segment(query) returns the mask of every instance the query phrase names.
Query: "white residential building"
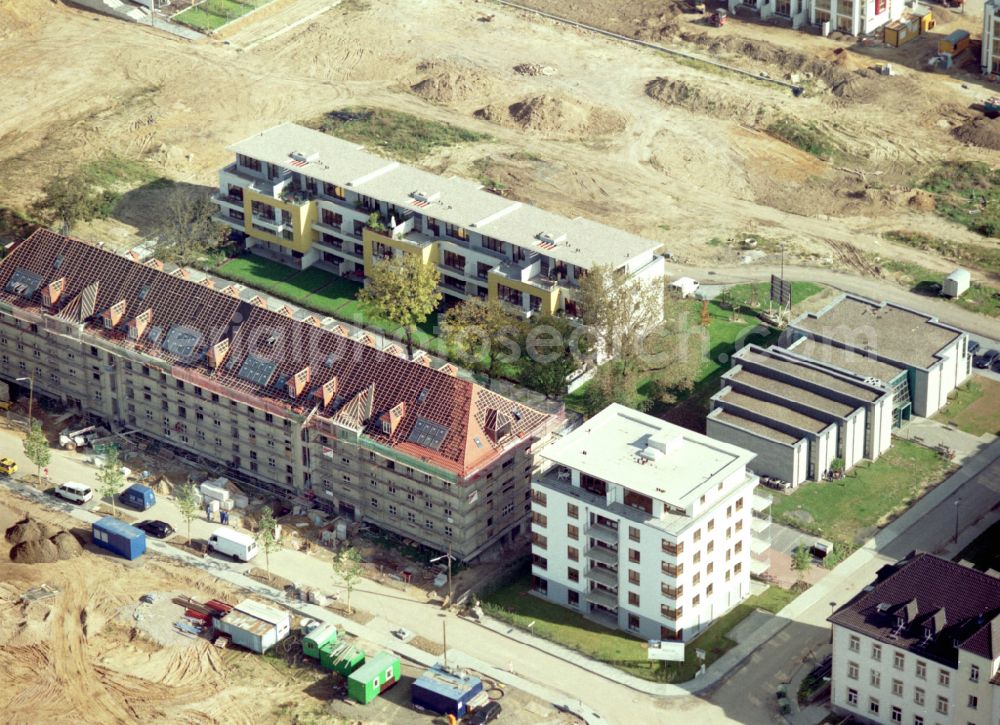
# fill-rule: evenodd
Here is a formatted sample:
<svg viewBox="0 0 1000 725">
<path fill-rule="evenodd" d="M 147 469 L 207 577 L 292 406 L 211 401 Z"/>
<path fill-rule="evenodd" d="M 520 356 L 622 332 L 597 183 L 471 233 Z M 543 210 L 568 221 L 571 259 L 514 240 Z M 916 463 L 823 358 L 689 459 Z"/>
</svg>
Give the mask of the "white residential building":
<svg viewBox="0 0 1000 725">
<path fill-rule="evenodd" d="M 981 69 L 984 74 L 991 75 L 1000 74 L 1000 0 L 986 0 L 983 7 L 983 27 L 981 51 Z"/>
<path fill-rule="evenodd" d="M 812 24 L 821 26 L 826 22 L 830 22 L 830 29 L 854 36 L 871 34 L 883 26 L 902 17 L 905 7 L 904 0 L 809 0 L 809 20 Z"/>
<path fill-rule="evenodd" d="M 688 640 L 750 594 L 753 508 L 769 503 L 753 495 L 758 479 L 746 469 L 755 454 L 617 404 L 607 408 L 558 441 L 541 450 L 542 467 L 532 484 L 532 576 L 534 593 L 600 622 L 649 639 Z"/>
<path fill-rule="evenodd" d="M 932 555 L 913 552 L 905 559 L 880 571 L 877 579 L 831 616 L 833 639 L 831 702 L 835 712 L 851 716 L 858 721 L 894 725 L 997 725 L 1000 715 L 1000 579 Z"/>
</svg>

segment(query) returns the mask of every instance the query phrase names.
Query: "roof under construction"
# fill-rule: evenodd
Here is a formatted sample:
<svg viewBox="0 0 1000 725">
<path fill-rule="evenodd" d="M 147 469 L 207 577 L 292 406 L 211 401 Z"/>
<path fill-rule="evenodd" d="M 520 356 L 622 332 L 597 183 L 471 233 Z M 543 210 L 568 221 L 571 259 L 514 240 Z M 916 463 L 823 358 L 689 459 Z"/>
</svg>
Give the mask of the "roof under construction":
<svg viewBox="0 0 1000 725">
<path fill-rule="evenodd" d="M 16 246 L 0 264 L 0 300 L 12 306 L 31 309 L 73 323 L 119 347 L 134 350 L 162 362 L 163 368 L 182 380 L 282 414 L 303 417 L 311 414 L 354 430 L 379 443 L 465 477 L 544 425 L 549 416 L 449 373 L 388 353 L 360 341 L 245 301 L 236 296 L 185 278 L 184 270 L 164 271 L 154 262 L 141 263 L 88 243 L 41 229 Z M 500 414 L 511 421 L 501 436 L 487 424 L 487 420 Z"/>
</svg>

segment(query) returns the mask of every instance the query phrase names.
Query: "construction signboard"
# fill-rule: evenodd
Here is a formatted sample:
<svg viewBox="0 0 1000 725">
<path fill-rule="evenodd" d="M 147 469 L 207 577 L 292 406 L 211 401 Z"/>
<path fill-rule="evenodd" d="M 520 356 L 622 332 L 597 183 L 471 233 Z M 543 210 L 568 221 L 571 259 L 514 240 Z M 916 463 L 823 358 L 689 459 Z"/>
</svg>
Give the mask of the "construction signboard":
<svg viewBox="0 0 1000 725">
<path fill-rule="evenodd" d="M 786 281 L 775 275 L 771 275 L 770 292 L 770 297 L 771 301 L 776 303 L 780 306 L 791 306 L 791 281 Z"/>
</svg>

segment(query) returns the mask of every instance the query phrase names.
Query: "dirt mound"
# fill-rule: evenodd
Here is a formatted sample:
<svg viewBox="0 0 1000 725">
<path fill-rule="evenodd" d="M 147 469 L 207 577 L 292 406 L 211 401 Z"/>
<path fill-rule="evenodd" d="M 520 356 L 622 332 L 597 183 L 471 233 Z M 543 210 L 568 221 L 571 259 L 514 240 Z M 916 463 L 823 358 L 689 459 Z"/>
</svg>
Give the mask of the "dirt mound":
<svg viewBox="0 0 1000 725">
<path fill-rule="evenodd" d="M 59 559 L 72 559 L 82 554 L 83 550 L 82 546 L 75 536 L 69 532 L 65 531 L 61 531 L 54 536 L 50 540 L 56 547 Z"/>
<path fill-rule="evenodd" d="M 493 104 L 475 112 L 475 116 L 501 125 L 517 127 L 542 133 L 575 134 L 591 136 L 621 132 L 626 126 L 625 118 L 610 109 L 592 106 L 573 100 L 547 95 L 540 95 L 521 100 L 509 105 Z"/>
<path fill-rule="evenodd" d="M 974 118 L 952 129 L 952 134 L 958 139 L 966 143 L 983 148 L 1000 150 L 1000 119 Z"/>
<path fill-rule="evenodd" d="M 944 25 L 954 21 L 957 17 L 955 13 L 941 6 L 932 6 L 931 9 L 932 16 L 935 22 L 935 25 Z"/>
<path fill-rule="evenodd" d="M 12 545 L 17 545 L 24 542 L 37 541 L 50 538 L 59 533 L 59 529 L 44 523 L 33 520 L 28 516 L 6 530 L 5 535 L 5 540 Z"/>
<path fill-rule="evenodd" d="M 16 563 L 27 564 L 52 563 L 58 561 L 60 557 L 59 548 L 49 539 L 24 541 L 14 546 L 10 553 L 10 559 Z"/>
<path fill-rule="evenodd" d="M 748 98 L 730 98 L 712 90 L 707 90 L 695 84 L 682 80 L 659 77 L 647 83 L 645 87 L 645 95 L 665 105 L 682 107 L 687 110 L 729 120 L 752 122 L 760 120 L 767 112 L 764 107 Z"/>
<path fill-rule="evenodd" d="M 933 195 L 923 190 L 915 190 L 906 202 L 910 208 L 921 211 L 932 211 L 935 207 L 935 200 Z"/>
<path fill-rule="evenodd" d="M 447 103 L 466 100 L 487 94 L 496 87 L 493 80 L 481 73 L 471 70 L 465 71 L 445 70 L 425 78 L 411 86 L 411 91 L 417 95 L 427 100 L 438 103 Z"/>
</svg>

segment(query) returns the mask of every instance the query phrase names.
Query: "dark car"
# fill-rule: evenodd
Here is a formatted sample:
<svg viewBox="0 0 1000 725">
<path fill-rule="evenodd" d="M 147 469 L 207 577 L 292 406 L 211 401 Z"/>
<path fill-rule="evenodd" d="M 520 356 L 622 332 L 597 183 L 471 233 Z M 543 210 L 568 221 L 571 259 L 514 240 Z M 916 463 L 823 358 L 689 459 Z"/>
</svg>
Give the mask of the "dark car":
<svg viewBox="0 0 1000 725">
<path fill-rule="evenodd" d="M 977 353 L 980 348 L 980 343 L 974 340 L 969 340 L 967 344 L 967 348 L 968 354 L 973 355 Z"/>
<path fill-rule="evenodd" d="M 164 539 L 172 535 L 175 531 L 171 525 L 165 522 L 157 520 L 147 520 L 135 525 L 148 534 L 157 538 Z"/>
<path fill-rule="evenodd" d="M 495 701 L 491 701 L 486 704 L 478 708 L 467 718 L 467 722 L 471 725 L 484 725 L 496 719 L 499 715 L 502 709 L 500 703 Z"/>
<path fill-rule="evenodd" d="M 990 368 L 994 361 L 1000 358 L 1000 351 L 995 349 L 991 349 L 983 354 L 975 358 L 973 363 L 976 368 L 985 369 Z"/>
</svg>

